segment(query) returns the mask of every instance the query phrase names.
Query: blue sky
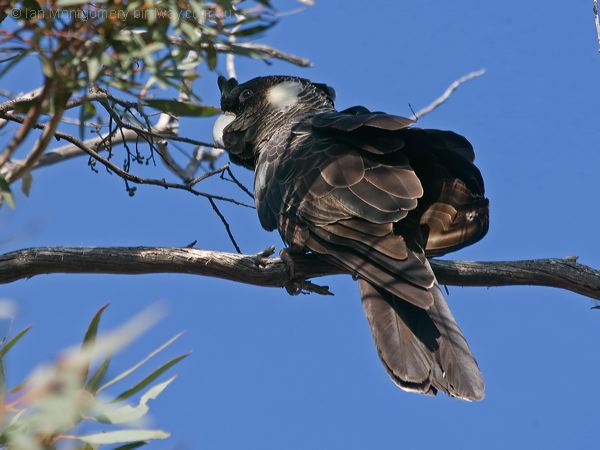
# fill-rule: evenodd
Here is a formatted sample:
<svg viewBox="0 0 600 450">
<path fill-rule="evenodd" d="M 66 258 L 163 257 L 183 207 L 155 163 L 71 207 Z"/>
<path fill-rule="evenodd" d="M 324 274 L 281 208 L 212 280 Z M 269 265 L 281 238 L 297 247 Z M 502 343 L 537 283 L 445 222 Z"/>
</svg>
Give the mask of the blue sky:
<svg viewBox="0 0 600 450">
<path fill-rule="evenodd" d="M 27 374 L 38 361 L 54 358 L 60 349 L 79 340 L 90 317 L 103 303 L 110 302 L 105 325 L 111 327 L 157 300 L 167 305 L 170 315 L 121 357 L 116 368 L 139 357 L 180 330 L 188 331 L 171 352 L 193 350 L 193 354 L 175 370 L 180 376 L 154 404 L 154 418 L 161 427 L 173 432 L 172 440 L 155 448 L 272 450 L 398 448 L 504 449 L 508 448 L 597 449 L 600 316 L 591 300 L 566 291 L 537 287 L 451 288 L 448 300 L 480 364 L 487 383 L 486 400 L 471 404 L 443 397 L 428 398 L 399 391 L 388 379 L 377 357 L 354 283 L 348 276 L 327 278 L 336 297 L 303 296 L 290 298 L 283 289 L 258 288 L 213 279 L 180 275 L 116 276 L 42 276 L 0 287 L 0 297 L 15 299 L 20 308 L 15 327 L 35 326 L 7 363 L 13 383 Z M 301 75 L 336 87 L 339 109 L 358 104 L 402 115 L 428 104 L 456 78 L 474 69 L 487 68 L 487 75 L 460 88 L 449 102 L 419 122 L 422 127 L 451 129 L 468 137 L 475 147 L 491 204 L 490 233 L 478 244 L 450 256 L 457 259 L 498 260 L 579 255 L 582 263 L 600 268 L 599 147 L 600 63 L 590 2 L 540 2 L 422 1 L 372 2 L 321 0 L 306 12 L 285 18 L 263 40 L 271 45 L 311 58 L 316 67 L 305 70 L 278 62 L 270 66 L 254 61 L 237 61 L 241 80 L 260 75 L 282 73 Z M 128 197 L 118 177 L 89 171 L 85 158 L 36 172 L 30 199 L 17 194 L 17 210 L 0 209 L 0 251 L 40 245 L 143 245 L 182 246 L 196 239 L 200 248 L 233 251 L 226 233 L 206 202 L 186 193 L 141 186 L 133 199 Z M 261 230 L 253 210 L 223 206 L 243 251 L 252 253 L 281 242 L 278 236 Z M 182 133 L 202 140 L 210 137 L 211 120 L 184 121 Z M 217 103 L 215 75 L 199 79 L 196 89 L 207 102 Z M 205 190 L 235 192 L 230 185 L 209 181 Z M 2 86 L 13 90 L 22 85 L 23 79 L 15 75 Z M 251 174 L 238 167 L 235 173 L 251 185 Z M 284 9 L 298 5 L 290 1 L 274 3 Z M 144 173 L 163 176 L 159 168 Z M 35 87 L 35 76 L 26 81 Z"/>
</svg>

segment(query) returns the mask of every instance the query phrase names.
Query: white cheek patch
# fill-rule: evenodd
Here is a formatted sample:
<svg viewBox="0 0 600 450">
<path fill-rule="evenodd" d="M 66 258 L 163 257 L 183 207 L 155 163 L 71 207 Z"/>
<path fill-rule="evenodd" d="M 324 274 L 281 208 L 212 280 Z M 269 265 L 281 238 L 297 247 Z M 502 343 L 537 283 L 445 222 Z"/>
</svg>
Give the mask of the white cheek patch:
<svg viewBox="0 0 600 450">
<path fill-rule="evenodd" d="M 281 109 L 294 106 L 298 103 L 298 96 L 303 89 L 302 84 L 296 81 L 285 81 L 270 88 L 267 93 L 267 98 L 270 104 L 276 108 Z"/>
<path fill-rule="evenodd" d="M 216 144 L 224 148 L 223 138 L 223 134 L 225 127 L 231 123 L 235 118 L 235 114 L 227 112 L 218 117 L 214 124 L 213 129 L 213 138 Z"/>
</svg>

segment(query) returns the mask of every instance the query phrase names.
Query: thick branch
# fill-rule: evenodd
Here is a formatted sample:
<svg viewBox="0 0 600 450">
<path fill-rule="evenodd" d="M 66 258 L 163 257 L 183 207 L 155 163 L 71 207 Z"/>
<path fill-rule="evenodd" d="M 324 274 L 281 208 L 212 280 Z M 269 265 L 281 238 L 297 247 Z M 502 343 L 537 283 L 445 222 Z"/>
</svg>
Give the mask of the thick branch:
<svg viewBox="0 0 600 450">
<path fill-rule="evenodd" d="M 279 258 L 263 259 L 250 255 L 242 255 L 186 248 L 120 247 L 55 248 L 31 248 L 0 255 L 0 283 L 7 283 L 41 274 L 60 273 L 143 274 L 158 273 L 182 273 L 209 276 L 255 285 L 271 287 L 286 286 L 290 281 L 285 264 Z M 578 263 L 575 258 L 490 262 L 478 262 L 431 260 L 431 264 L 440 283 L 448 285 L 474 286 L 536 285 L 562 288 L 596 299 L 600 299 L 600 271 Z M 305 279 L 344 272 L 311 255 L 293 256 L 296 275 Z"/>
</svg>

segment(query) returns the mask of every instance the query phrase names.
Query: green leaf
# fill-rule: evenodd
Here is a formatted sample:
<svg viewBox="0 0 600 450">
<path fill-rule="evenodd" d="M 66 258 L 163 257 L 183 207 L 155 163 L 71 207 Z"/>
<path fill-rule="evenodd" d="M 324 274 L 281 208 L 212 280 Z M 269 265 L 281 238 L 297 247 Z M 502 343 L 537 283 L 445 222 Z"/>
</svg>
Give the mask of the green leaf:
<svg viewBox="0 0 600 450">
<path fill-rule="evenodd" d="M 8 393 L 11 394 L 13 394 L 21 391 L 27 386 L 28 382 L 28 380 L 26 380 L 22 382 L 13 387 L 8 389 Z"/>
<path fill-rule="evenodd" d="M 80 436 L 71 436 L 72 439 L 76 439 L 93 445 L 104 445 L 144 441 L 156 439 L 165 439 L 171 436 L 170 434 L 161 430 L 131 429 L 123 430 L 109 432 L 105 432 Z"/>
<path fill-rule="evenodd" d="M 206 59 L 208 66 L 211 71 L 215 71 L 217 64 L 217 53 L 215 47 L 209 41 L 209 44 L 206 50 Z"/>
<path fill-rule="evenodd" d="M 169 379 L 148 389 L 142 396 L 139 402 L 136 406 L 126 405 L 116 408 L 113 407 L 105 408 L 100 407 L 100 410 L 96 417 L 96 420 L 103 423 L 116 424 L 120 424 L 137 421 L 146 415 L 150 409 L 147 403 L 151 400 L 155 400 L 168 386 L 176 377 L 174 376 Z"/>
<path fill-rule="evenodd" d="M 28 10 L 29 13 L 41 13 L 42 9 L 38 2 L 35 0 L 24 0 L 23 3 L 23 7 Z"/>
<path fill-rule="evenodd" d="M 96 391 L 100 392 L 120 381 L 128 376 L 144 365 L 146 363 L 155 356 L 168 347 L 178 339 L 180 338 L 183 333 L 178 333 L 166 342 L 146 356 L 146 357 L 136 364 L 117 376 L 106 383 Z"/>
<path fill-rule="evenodd" d="M 10 58 L 10 62 L 0 69 L 0 78 L 10 71 L 13 68 L 25 57 L 29 54 L 29 49 L 23 49 L 16 55 Z M 1 62 L 4 64 L 4 62 L 8 61 L 8 59 L 6 59 Z"/>
<path fill-rule="evenodd" d="M 22 330 L 14 337 L 0 348 L 0 359 L 2 359 L 15 344 L 31 329 L 31 325 Z"/>
<path fill-rule="evenodd" d="M 181 101 L 165 99 L 152 99 L 145 102 L 150 107 L 158 109 L 164 112 L 170 113 L 177 116 L 204 117 L 208 117 L 216 115 L 220 113 L 220 109 L 215 107 L 181 102 Z"/>
<path fill-rule="evenodd" d="M 0 361 L 0 403 L 1 405 L 5 405 L 6 395 L 6 377 L 4 365 L 4 364 L 1 358 Z"/>
<path fill-rule="evenodd" d="M 8 427 L 12 427 L 16 424 L 18 424 L 19 420 L 28 412 L 26 408 L 19 410 L 13 415 L 8 424 Z"/>
<path fill-rule="evenodd" d="M 123 392 L 114 399 L 113 402 L 116 402 L 124 400 L 134 395 L 138 392 L 143 389 L 163 373 L 176 364 L 190 355 L 190 352 L 176 357 L 161 366 L 155 370 L 138 383 L 131 388 Z"/>
<path fill-rule="evenodd" d="M 89 102 L 83 102 L 79 109 L 79 136 L 82 141 L 85 136 L 85 129 L 86 125 L 85 122 L 93 118 L 97 114 L 96 109 L 93 103 Z"/>
<path fill-rule="evenodd" d="M 85 386 L 85 389 L 90 392 L 95 394 L 97 392 L 100 385 L 104 379 L 110 365 L 112 355 L 108 355 L 103 361 L 92 376 L 90 377 Z"/>
<path fill-rule="evenodd" d="M 22 175 L 21 180 L 21 190 L 25 196 L 29 196 L 33 179 L 31 172 L 27 172 Z"/>
<path fill-rule="evenodd" d="M 195 19 L 200 23 L 202 23 L 205 21 L 207 13 L 205 9 L 204 8 L 205 5 L 200 2 L 196 1 L 190 1 L 188 5 L 192 9 L 194 18 Z"/>
<path fill-rule="evenodd" d="M 128 444 L 127 444 L 114 448 L 114 450 L 133 450 L 143 446 L 147 445 L 147 442 L 141 441 L 137 441 L 139 442 L 135 442 Z"/>
<path fill-rule="evenodd" d="M 157 11 L 155 7 L 150 7 L 145 10 L 147 19 L 149 25 L 153 25 L 156 22 L 157 18 Z"/>
<path fill-rule="evenodd" d="M 51 78 L 55 76 L 56 74 L 56 69 L 54 65 L 54 62 L 49 58 L 42 51 L 38 54 L 42 69 L 43 72 L 46 77 Z"/>
<path fill-rule="evenodd" d="M 82 343 L 82 347 L 90 347 L 95 343 L 97 335 L 99 323 L 103 312 L 105 311 L 109 304 L 105 304 L 96 312 L 90 323 L 86 332 Z M 83 380 L 86 380 L 88 375 L 89 369 L 89 364 L 86 364 L 83 369 L 82 376 Z"/>
<path fill-rule="evenodd" d="M 85 334 L 82 345 L 91 345 L 95 342 L 97 334 L 99 324 L 102 314 L 110 304 L 105 304 L 96 312 L 89 325 Z"/>
<path fill-rule="evenodd" d="M 3 359 L 4 357 L 13 346 L 32 328 L 29 326 L 24 329 L 20 331 L 17 335 L 5 344 L 0 348 L 0 404 L 4 404 L 6 393 L 6 381 L 4 364 Z"/>
<path fill-rule="evenodd" d="M 35 98 L 31 99 L 22 100 L 15 104 L 14 108 L 14 112 L 21 113 L 25 114 L 26 113 L 36 104 L 38 100 Z"/>
<path fill-rule="evenodd" d="M 238 37 L 247 37 L 259 34 L 264 32 L 274 26 L 276 22 L 273 22 L 268 24 L 258 25 L 241 29 L 231 33 Z"/>
<path fill-rule="evenodd" d="M 180 22 L 180 30 L 184 33 L 188 40 L 191 44 L 195 44 L 202 38 L 201 34 L 194 25 L 188 22 Z"/>
<path fill-rule="evenodd" d="M 10 186 L 3 176 L 1 174 L 0 177 L 0 193 L 1 197 L 5 199 L 9 206 L 14 209 L 15 208 L 15 204 L 13 196 L 11 191 Z"/>
<path fill-rule="evenodd" d="M 56 2 L 57 6 L 65 7 L 81 5 L 89 3 L 89 1 L 85 0 L 59 0 Z"/>
</svg>

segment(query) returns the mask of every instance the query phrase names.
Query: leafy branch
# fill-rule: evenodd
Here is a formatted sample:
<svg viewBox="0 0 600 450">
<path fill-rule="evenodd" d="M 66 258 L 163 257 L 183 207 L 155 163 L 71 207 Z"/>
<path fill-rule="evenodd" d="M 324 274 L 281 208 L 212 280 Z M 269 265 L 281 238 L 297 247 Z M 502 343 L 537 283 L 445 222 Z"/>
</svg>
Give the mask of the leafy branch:
<svg viewBox="0 0 600 450">
<path fill-rule="evenodd" d="M 75 447 L 81 449 L 98 448 L 104 445 L 120 444 L 120 449 L 139 447 L 152 440 L 169 438 L 170 434 L 162 430 L 140 428 L 139 423 L 150 411 L 149 403 L 157 398 L 174 380 L 174 376 L 157 384 L 153 384 L 158 377 L 189 355 L 184 353 L 161 364 L 145 376 L 116 395 L 108 395 L 106 389 L 128 380 L 155 357 L 175 342 L 182 334 L 176 335 L 129 369 L 111 378 L 107 377 L 113 355 L 121 350 L 156 323 L 161 314 L 155 309 L 147 310 L 113 332 L 98 337 L 98 329 L 102 314 L 108 305 L 104 305 L 94 316 L 88 327 L 81 345 L 65 351 L 62 357 L 53 364 L 39 367 L 23 382 L 12 388 L 6 388 L 4 369 L 1 373 L 0 400 L 0 444 L 12 450 L 32 450 L 55 449 L 64 441 L 74 441 L 81 444 Z M 27 327 L 18 333 L 0 348 L 0 367 L 4 368 L 4 358 L 31 328 Z M 83 427 L 94 431 L 90 433 L 76 432 Z M 131 398 L 141 393 L 139 399 L 131 404 Z"/>
</svg>

